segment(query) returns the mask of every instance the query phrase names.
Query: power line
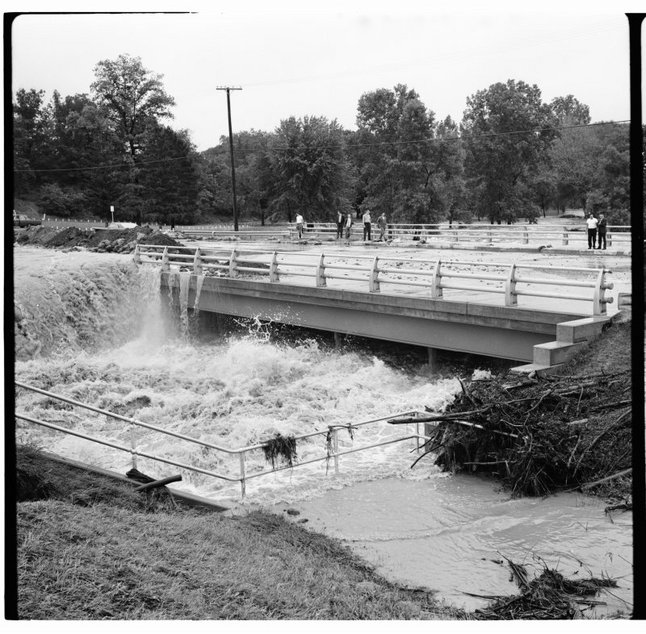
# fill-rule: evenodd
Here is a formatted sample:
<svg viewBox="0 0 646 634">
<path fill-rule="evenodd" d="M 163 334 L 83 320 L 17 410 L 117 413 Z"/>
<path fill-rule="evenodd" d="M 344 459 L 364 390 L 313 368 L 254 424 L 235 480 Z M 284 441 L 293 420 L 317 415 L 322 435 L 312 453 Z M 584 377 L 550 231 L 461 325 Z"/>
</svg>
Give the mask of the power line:
<svg viewBox="0 0 646 634">
<path fill-rule="evenodd" d="M 85 167 L 69 168 L 36 169 L 26 170 L 14 169 L 13 173 L 46 173 L 84 171 L 90 171 L 106 169 L 138 167 L 190 159 L 190 155 L 180 157 L 173 157 L 140 162 L 135 165 L 120 163 Z M 618 120 L 583 124 L 575 124 L 562 126 L 524 130 L 519 130 L 471 135 L 467 138 L 474 139 L 489 138 L 522 134 L 535 134 L 540 132 L 587 128 L 598 126 L 623 124 L 630 123 L 630 120 Z M 459 134 L 455 136 L 401 141 L 377 141 L 366 143 L 358 143 L 350 145 L 351 149 L 366 147 L 391 146 L 402 146 L 416 144 L 449 142 L 462 140 L 465 138 Z M 235 152 L 242 153 L 254 152 L 260 149 L 267 149 L 260 146 L 246 148 L 238 147 Z M 329 145 L 318 145 L 317 149 L 329 149 L 341 147 L 340 142 Z M 287 146 L 273 146 L 272 150 L 285 151 L 292 149 Z"/>
</svg>

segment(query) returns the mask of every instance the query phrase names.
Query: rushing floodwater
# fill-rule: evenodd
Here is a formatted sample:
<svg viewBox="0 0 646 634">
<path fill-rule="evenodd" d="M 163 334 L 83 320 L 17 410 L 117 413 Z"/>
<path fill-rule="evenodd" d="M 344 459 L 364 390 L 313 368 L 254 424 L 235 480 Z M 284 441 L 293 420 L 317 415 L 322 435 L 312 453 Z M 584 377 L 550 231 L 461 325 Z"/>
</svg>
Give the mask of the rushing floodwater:
<svg viewBox="0 0 646 634">
<path fill-rule="evenodd" d="M 299 435 L 410 410 L 445 408 L 459 388 L 457 378 L 430 379 L 421 368 L 417 373 L 400 370 L 369 354 L 331 349 L 312 339 L 288 343 L 272 342 L 261 327 L 225 340 L 198 340 L 190 336 L 191 318 L 185 309 L 170 319 L 159 295 L 159 272 L 152 269 L 137 270 L 126 258 L 16 249 L 15 301 L 21 318 L 17 334 L 16 379 L 89 404 L 221 446 L 235 448 L 256 444 L 278 433 Z M 489 482 L 470 477 L 441 475 L 428 456 L 410 469 L 417 456 L 413 440 L 342 457 L 339 474 L 325 461 L 248 480 L 246 504 L 272 505 L 279 512 L 288 505 L 299 508 L 308 525 L 344 539 L 388 576 L 414 585 L 433 588 L 450 603 L 473 609 L 484 601 L 466 594 L 505 594 L 514 592 L 503 557 L 534 566 L 542 560 L 566 574 L 617 576 L 621 587 L 613 592 L 626 601 L 631 601 L 631 548 L 630 515 L 605 517 L 601 502 L 573 494 L 540 499 L 512 500 Z M 134 433 L 127 424 L 62 404 L 39 394 L 18 390 L 17 411 L 129 447 L 134 438 L 139 450 L 236 478 L 239 474 L 239 458 L 138 428 Z M 124 473 L 133 466 L 131 455 L 20 421 L 17 430 L 18 442 L 33 442 L 50 451 Z M 180 488 L 232 504 L 239 503 L 240 485 L 185 471 Z M 405 436 L 403 427 L 380 424 L 339 433 L 341 450 Z M 324 434 L 297 443 L 297 460 L 303 462 L 327 454 Z M 178 472 L 178 468 L 139 458 L 136 467 L 150 475 L 162 477 Z M 255 451 L 247 458 L 247 475 L 269 468 L 261 451 Z M 625 607 L 621 601 L 606 597 L 612 609 Z M 181 278 L 180 300 L 186 297 L 186 278 Z"/>
</svg>

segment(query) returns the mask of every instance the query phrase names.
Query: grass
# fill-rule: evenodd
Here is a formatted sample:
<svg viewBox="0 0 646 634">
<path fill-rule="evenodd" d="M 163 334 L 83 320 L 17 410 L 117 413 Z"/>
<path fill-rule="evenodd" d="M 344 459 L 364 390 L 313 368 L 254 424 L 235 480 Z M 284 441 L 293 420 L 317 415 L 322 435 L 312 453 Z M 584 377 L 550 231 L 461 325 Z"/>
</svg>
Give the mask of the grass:
<svg viewBox="0 0 646 634">
<path fill-rule="evenodd" d="M 39 481 L 29 497 L 17 504 L 18 618 L 37 620 L 124 619 L 128 620 L 229 619 L 246 620 L 278 619 L 307 620 L 467 618 L 462 612 L 436 604 L 429 592 L 399 587 L 382 578 L 339 541 L 317 534 L 282 516 L 256 511 L 232 518 L 206 509 L 175 508 L 167 503 L 168 493 L 148 494 L 134 493 L 131 486 L 52 461 L 35 450 L 21 448 L 18 455 L 19 479 L 29 475 Z"/>
</svg>

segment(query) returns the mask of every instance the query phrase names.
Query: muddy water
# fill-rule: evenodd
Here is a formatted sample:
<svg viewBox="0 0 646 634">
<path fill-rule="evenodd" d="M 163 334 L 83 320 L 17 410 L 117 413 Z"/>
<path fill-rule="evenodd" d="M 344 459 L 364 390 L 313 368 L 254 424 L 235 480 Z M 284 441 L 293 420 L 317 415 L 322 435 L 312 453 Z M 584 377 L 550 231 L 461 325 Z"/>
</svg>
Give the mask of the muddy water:
<svg viewBox="0 0 646 634">
<path fill-rule="evenodd" d="M 434 378 L 422 368 L 414 372 L 398 369 L 367 353 L 328 349 L 312 338 L 289 343 L 272 341 L 261 325 L 224 339 L 205 340 L 194 337 L 186 308 L 169 320 L 158 292 L 158 272 L 135 268 L 127 258 L 16 249 L 15 302 L 20 314 L 17 341 L 22 343 L 15 370 L 18 380 L 86 403 L 218 445 L 237 448 L 263 442 L 277 433 L 299 435 L 415 409 L 443 410 L 460 387 L 456 377 Z M 571 495 L 538 500 L 510 500 L 490 483 L 465 476 L 445 477 L 425 458 L 413 469 L 415 443 L 409 440 L 341 458 L 339 474 L 325 461 L 248 480 L 244 507 L 262 504 L 279 511 L 294 505 L 313 528 L 344 539 L 391 578 L 435 590 L 450 603 L 473 609 L 483 601 L 463 593 L 494 595 L 514 592 L 503 557 L 534 566 L 540 557 L 566 574 L 620 577 L 619 597 L 630 601 L 630 516 L 616 516 L 612 524 L 597 501 Z M 129 446 L 133 441 L 139 450 L 236 478 L 239 474 L 239 459 L 68 406 L 20 389 L 15 408 L 27 415 Z M 55 453 L 124 473 L 133 466 L 131 455 L 19 421 L 17 441 L 33 443 Z M 230 504 L 240 504 L 240 484 L 183 470 L 183 481 L 175 486 Z M 407 434 L 401 427 L 380 423 L 339 435 L 341 450 L 390 440 Z M 297 462 L 326 455 L 325 435 L 298 442 Z M 152 476 L 165 477 L 178 469 L 139 457 L 136 467 Z M 247 476 L 269 468 L 261 450 L 247 456 Z M 186 280 L 180 279 L 180 298 L 186 295 Z M 613 598 L 611 608 L 626 607 Z"/>
<path fill-rule="evenodd" d="M 295 505 L 301 512 L 298 519 L 308 519 L 307 526 L 343 540 L 357 553 L 374 564 L 382 575 L 408 585 L 432 589 L 449 604 L 471 610 L 486 605 L 486 599 L 472 595 L 507 595 L 517 593 L 506 559 L 526 566 L 531 578 L 548 565 L 567 577 L 580 578 L 609 576 L 618 580 L 619 587 L 595 599 L 608 603 L 587 613 L 596 616 L 627 610 L 632 601 L 632 555 L 630 529 L 631 513 L 615 513 L 608 518 L 600 501 L 577 494 L 562 494 L 543 499 L 531 498 L 511 499 L 490 481 L 470 476 L 441 474 L 418 480 L 396 478 L 360 483 Z"/>
</svg>

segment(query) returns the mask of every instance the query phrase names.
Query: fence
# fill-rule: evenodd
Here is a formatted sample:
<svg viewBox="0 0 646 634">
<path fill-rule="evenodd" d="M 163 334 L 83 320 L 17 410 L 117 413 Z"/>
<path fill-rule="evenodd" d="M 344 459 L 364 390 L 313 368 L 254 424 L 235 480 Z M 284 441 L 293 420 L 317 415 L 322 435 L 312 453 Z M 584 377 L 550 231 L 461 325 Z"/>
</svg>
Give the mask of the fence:
<svg viewBox="0 0 646 634">
<path fill-rule="evenodd" d="M 138 427 L 232 456 L 237 456 L 239 475 L 236 477 L 180 462 L 166 457 L 149 453 L 138 448 L 135 435 L 131 433 L 131 445 L 127 447 L 111 440 L 99 438 L 46 421 L 41 420 L 19 413 L 14 414 L 17 419 L 131 454 L 133 467 L 137 466 L 136 458 L 138 456 L 229 482 L 240 482 L 242 498 L 246 496 L 246 484 L 248 480 L 291 468 L 295 468 L 322 461 L 333 461 L 335 473 L 339 473 L 339 457 L 346 455 L 409 440 L 415 440 L 417 451 L 421 448 L 420 441 L 425 442 L 428 438 L 420 433 L 420 426 L 423 422 L 409 423 L 415 426 L 415 433 L 389 438 L 380 442 L 344 450 L 339 449 L 339 431 L 355 431 L 362 427 L 383 423 L 400 418 L 427 417 L 427 412 L 410 411 L 402 412 L 379 418 L 343 425 L 330 425 L 326 431 L 317 431 L 293 437 L 294 442 L 318 436 L 326 436 L 326 454 L 290 465 L 249 473 L 247 471 L 247 455 L 252 452 L 262 451 L 269 441 L 236 449 L 229 448 L 164 429 L 160 427 L 76 401 L 76 400 L 17 381 L 15 386 L 129 424 L 131 431 Z"/>
<path fill-rule="evenodd" d="M 192 270 L 196 275 L 211 274 L 233 278 L 245 275 L 266 277 L 270 283 L 278 284 L 286 278 L 308 278 L 318 287 L 327 287 L 330 282 L 343 286 L 348 282 L 361 283 L 359 290 L 372 293 L 381 293 L 384 286 L 389 287 L 389 294 L 410 294 L 410 289 L 420 289 L 433 299 L 444 299 L 446 291 L 455 295 L 468 291 L 492 297 L 503 297 L 505 306 L 517 306 L 519 297 L 537 297 L 572 300 L 591 304 L 593 316 L 607 314 L 607 304 L 614 300 L 604 294 L 614 286 L 605 279 L 610 270 L 599 268 L 550 267 L 534 265 L 422 259 L 406 260 L 399 257 L 389 257 L 361 255 L 328 255 L 324 253 L 256 252 L 245 253 L 234 247 L 230 253 L 209 253 L 208 249 L 189 247 L 168 247 L 157 245 L 138 245 L 133 256 L 137 264 L 151 263 L 161 266 L 163 270 L 170 271 L 171 265 Z M 581 293 L 563 292 L 569 288 L 578 289 Z M 347 260 L 355 260 L 358 264 L 349 264 Z"/>
</svg>

